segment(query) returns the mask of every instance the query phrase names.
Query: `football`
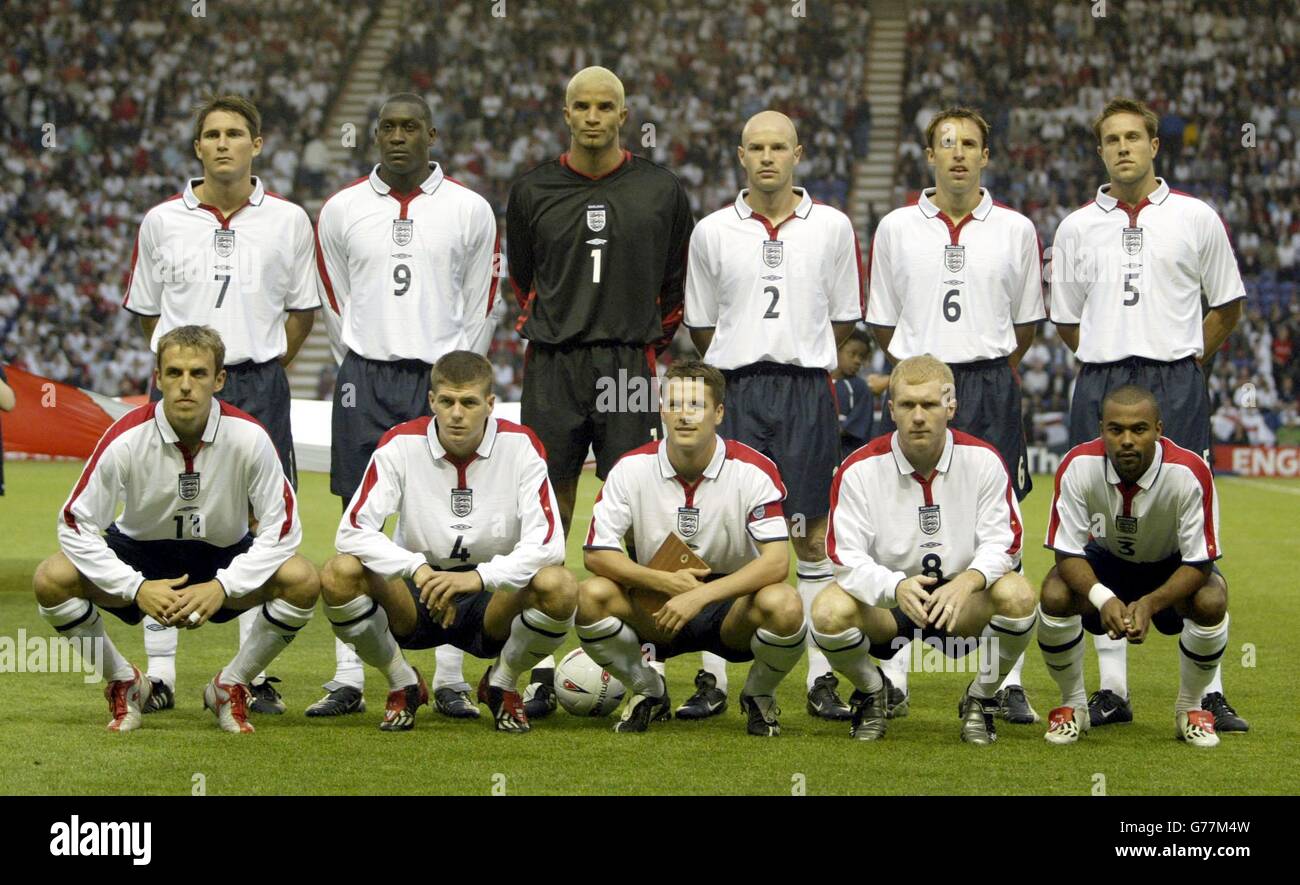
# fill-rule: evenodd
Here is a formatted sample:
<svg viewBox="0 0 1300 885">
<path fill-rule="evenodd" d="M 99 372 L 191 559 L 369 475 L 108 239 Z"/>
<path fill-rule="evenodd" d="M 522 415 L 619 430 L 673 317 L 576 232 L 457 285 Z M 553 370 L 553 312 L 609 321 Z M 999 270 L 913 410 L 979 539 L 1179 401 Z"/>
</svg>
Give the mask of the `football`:
<svg viewBox="0 0 1300 885">
<path fill-rule="evenodd" d="M 594 662 L 582 649 L 578 648 L 567 654 L 559 663 L 555 670 L 554 685 L 559 705 L 572 715 L 590 717 L 606 716 L 618 707 L 626 693 L 622 683 Z"/>
</svg>

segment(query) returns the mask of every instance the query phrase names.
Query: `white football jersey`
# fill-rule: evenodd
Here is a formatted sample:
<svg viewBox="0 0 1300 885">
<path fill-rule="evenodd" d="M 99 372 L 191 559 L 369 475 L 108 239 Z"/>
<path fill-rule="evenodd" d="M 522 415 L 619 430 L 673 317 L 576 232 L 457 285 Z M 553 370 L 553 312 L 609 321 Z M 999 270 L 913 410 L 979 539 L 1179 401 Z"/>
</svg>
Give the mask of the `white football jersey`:
<svg viewBox="0 0 1300 885">
<path fill-rule="evenodd" d="M 613 466 L 594 504 L 592 520 L 584 548 L 623 550 L 623 537 L 632 529 L 638 564 L 647 565 L 671 532 L 676 532 L 717 574 L 731 574 L 759 556 L 756 544 L 788 539 L 782 504 L 786 491 L 774 462 L 742 443 L 716 436 L 713 456 L 700 478 L 691 484 L 678 476 L 669 459 L 666 441 L 653 441 L 625 455 Z"/>
<path fill-rule="evenodd" d="M 748 190 L 742 190 L 734 204 L 709 215 L 696 226 L 690 240 L 685 295 L 685 325 L 715 330 L 707 355 L 710 364 L 723 369 L 734 369 L 763 361 L 833 371 L 838 361 L 832 322 L 858 322 L 862 317 L 863 292 L 858 245 L 851 220 L 839 210 L 813 200 L 807 192 L 796 188 L 803 195 L 792 216 L 776 226 L 750 208 L 745 199 Z"/>
<path fill-rule="evenodd" d="M 1134 563 L 1158 562 L 1177 555 L 1187 564 L 1202 564 L 1222 557 L 1218 540 L 1219 501 L 1210 469 L 1200 457 L 1165 438 L 1159 439 L 1153 463 L 1134 484 L 1123 483 L 1108 458 L 1102 438 L 1073 447 L 1058 468 L 1045 546 L 1065 554 L 1084 555 L 1084 547 L 1091 539 L 1115 556 Z"/>
<path fill-rule="evenodd" d="M 1017 347 L 1014 325 L 1033 324 L 1046 317 L 1042 283 L 1041 246 L 1034 225 L 1027 217 L 993 200 L 987 189 L 973 211 L 955 225 L 931 200 L 934 188 L 923 191 L 917 203 L 893 210 L 881 220 L 874 236 L 869 259 L 870 292 L 866 315 L 868 324 L 894 328 L 888 351 L 897 360 L 929 353 L 947 363 L 956 364 L 1009 356 Z"/>
<path fill-rule="evenodd" d="M 1078 358 L 1084 363 L 1109 363 L 1135 356 L 1165 362 L 1203 355 L 1202 293 L 1213 308 L 1247 297 L 1225 225 L 1215 211 L 1203 201 L 1170 188 L 1162 178 L 1157 189 L 1133 208 L 1108 195 L 1109 185 L 1100 187 L 1094 200 L 1067 216 L 1059 226 L 1052 246 L 1050 312 L 1054 324 L 1079 324 Z"/>
<path fill-rule="evenodd" d="M 213 398 L 208 419 L 196 452 L 185 451 L 165 415 L 161 401 L 140 406 L 118 419 L 101 438 L 61 512 L 57 532 L 61 548 L 81 574 L 104 591 L 131 602 L 144 579 L 142 574 L 116 557 L 101 533 L 114 522 L 121 533 L 134 540 L 201 542 L 224 548 L 240 542 L 249 531 L 249 506 L 260 524 L 251 548 L 215 574 L 230 598 L 241 597 L 258 589 L 297 551 L 302 535 L 294 493 L 284 475 L 274 444 L 260 422 L 228 403 Z M 114 519 L 119 504 L 125 504 L 121 515 Z"/>
<path fill-rule="evenodd" d="M 215 207 L 200 202 L 193 189 L 204 179 L 190 179 L 183 192 L 150 209 L 140 225 L 122 307 L 141 316 L 159 317 L 150 345 L 154 351 L 161 336 L 183 324 L 207 325 L 218 331 L 226 347 L 226 365 L 275 360 L 286 354 L 285 311 L 315 310 L 319 305 L 315 278 L 312 224 L 303 208 L 270 191 L 254 176 L 254 189 L 247 202 L 227 218 Z"/>
<path fill-rule="evenodd" d="M 511 591 L 525 588 L 542 567 L 564 564 L 565 538 L 553 505 L 554 495 L 549 482 L 543 448 L 530 428 L 489 416 L 481 444 L 463 463 L 449 455 L 438 439 L 435 418 L 427 416 L 397 425 L 382 438 L 370 461 L 362 483 L 344 513 L 335 539 L 338 552 L 357 556 L 369 570 L 386 577 L 411 577 L 423 563 L 439 571 L 475 566 L 486 589 Z M 382 530 L 386 519 L 396 513 L 398 520 L 391 541 Z"/>
<path fill-rule="evenodd" d="M 950 429 L 936 469 L 928 479 L 918 475 L 901 450 L 897 433 L 881 436 L 856 451 L 840 466 L 832 485 L 827 547 L 838 584 L 854 598 L 872 606 L 895 607 L 897 583 L 919 573 L 947 580 L 970 568 L 982 572 L 989 586 L 1019 565 L 1022 545 L 1021 516 L 1006 468 L 995 448 L 973 436 Z"/>
<path fill-rule="evenodd" d="M 498 280 L 495 256 L 498 251 L 496 217 L 487 200 L 445 175 L 438 163 L 432 163 L 430 176 L 413 193 L 397 194 L 379 177 L 379 167 L 335 193 L 322 205 L 317 228 L 317 255 L 322 307 L 340 317 L 342 344 L 361 357 L 381 361 L 415 359 L 431 364 L 450 351 L 477 348 L 485 338 L 484 329 L 491 321 Z"/>
</svg>

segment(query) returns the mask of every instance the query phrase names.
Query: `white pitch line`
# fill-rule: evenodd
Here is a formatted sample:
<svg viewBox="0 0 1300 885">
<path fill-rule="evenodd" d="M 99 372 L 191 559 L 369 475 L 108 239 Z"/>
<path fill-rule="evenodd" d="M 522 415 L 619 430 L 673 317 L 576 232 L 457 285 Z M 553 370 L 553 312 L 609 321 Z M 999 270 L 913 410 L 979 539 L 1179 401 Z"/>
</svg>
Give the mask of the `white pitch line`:
<svg viewBox="0 0 1300 885">
<path fill-rule="evenodd" d="M 1300 487 L 1293 486 L 1264 480 L 1239 477 L 1221 477 L 1220 480 L 1242 485 L 1249 485 L 1253 487 L 1293 495 L 1300 495 Z"/>
</svg>

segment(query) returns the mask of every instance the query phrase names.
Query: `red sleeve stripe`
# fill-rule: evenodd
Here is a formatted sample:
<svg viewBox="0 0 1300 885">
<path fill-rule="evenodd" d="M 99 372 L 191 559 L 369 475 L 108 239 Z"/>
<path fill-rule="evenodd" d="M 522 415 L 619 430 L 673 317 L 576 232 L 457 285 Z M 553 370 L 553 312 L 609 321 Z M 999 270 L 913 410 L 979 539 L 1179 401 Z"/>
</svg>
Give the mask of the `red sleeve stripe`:
<svg viewBox="0 0 1300 885">
<path fill-rule="evenodd" d="M 855 464 L 872 457 L 883 455 L 890 452 L 890 433 L 878 437 L 854 452 L 844 461 L 836 472 L 831 489 L 826 544 L 827 555 L 836 565 L 842 565 L 835 552 L 834 517 L 838 501 L 840 485 L 845 472 Z"/>
<path fill-rule="evenodd" d="M 545 461 L 547 456 L 544 446 L 533 430 L 525 425 L 520 424 L 503 419 L 497 419 L 497 433 L 516 433 L 524 435 L 530 442 L 535 452 Z"/>
<path fill-rule="evenodd" d="M 357 518 L 360 510 L 364 505 L 368 495 L 376 484 L 378 479 L 376 463 L 372 459 L 363 481 L 361 492 L 349 515 L 351 523 L 354 528 L 360 528 Z"/>
<path fill-rule="evenodd" d="M 492 255 L 487 309 L 484 317 L 490 317 L 495 303 L 495 298 L 499 283 L 499 261 L 501 257 L 499 228 L 495 235 L 493 251 Z"/>
<path fill-rule="evenodd" d="M 126 275 L 124 285 L 124 294 L 122 305 L 125 309 L 129 304 L 129 299 L 134 273 L 138 259 L 139 247 L 139 232 L 137 232 L 130 262 L 130 266 Z"/>
<path fill-rule="evenodd" d="M 80 530 L 72 511 L 72 507 L 88 483 L 103 453 L 113 441 L 128 431 L 153 419 L 157 403 L 149 403 L 135 409 L 123 416 L 106 431 L 98 443 L 80 477 L 63 511 L 64 523 L 80 535 Z"/>
<path fill-rule="evenodd" d="M 782 501 L 786 496 L 787 492 L 776 465 L 768 458 L 750 447 L 736 440 L 728 439 L 726 443 L 726 459 L 736 460 L 753 465 L 761 470 L 772 482 L 780 494 Z"/>
<path fill-rule="evenodd" d="M 1213 522 L 1213 509 L 1214 489 L 1211 471 L 1204 461 L 1194 453 L 1179 446 L 1167 438 L 1162 438 L 1163 455 L 1166 462 L 1187 468 L 1199 485 L 1202 502 L 1204 539 L 1210 560 L 1219 557 Z"/>
<path fill-rule="evenodd" d="M 1008 554 L 1013 555 L 1020 551 L 1022 544 L 1022 538 L 1023 528 L 1020 520 L 1017 516 L 1012 501 L 1013 491 L 1009 471 L 1005 462 L 1000 453 L 994 446 L 979 438 L 961 431 L 953 430 L 954 445 L 972 446 L 985 449 L 996 455 L 1006 480 L 1005 490 L 1008 507 L 1010 524 L 1013 535 L 1013 542 L 1007 550 Z"/>
<path fill-rule="evenodd" d="M 1046 547 L 1054 547 L 1056 534 L 1060 523 L 1058 505 L 1062 478 L 1074 458 L 1081 455 L 1100 456 L 1104 457 L 1104 445 L 1099 437 L 1092 441 L 1075 446 L 1066 455 L 1059 466 L 1054 478 L 1054 490 L 1051 505 L 1049 525 Z"/>
<path fill-rule="evenodd" d="M 549 543 L 554 534 L 555 525 L 555 521 L 550 497 L 548 480 L 544 478 L 541 483 L 538 490 L 540 504 L 548 522 L 548 531 L 546 536 L 543 541 L 543 544 Z"/>
<path fill-rule="evenodd" d="M 593 514 L 585 544 L 587 546 L 591 546 L 593 542 L 596 528 L 596 520 Z M 603 494 L 603 486 L 599 491 L 593 503 L 593 507 L 601 501 Z"/>
<path fill-rule="evenodd" d="M 431 416 L 425 416 L 404 422 L 393 427 L 384 434 L 376 446 L 376 451 L 395 439 L 406 435 L 427 436 L 429 423 L 433 420 Z"/>
<path fill-rule="evenodd" d="M 281 540 L 288 535 L 292 527 L 294 516 L 294 498 L 289 483 L 285 480 L 283 486 L 283 497 L 286 515 L 280 531 L 279 538 Z"/>
<path fill-rule="evenodd" d="M 863 275 L 862 268 L 862 262 L 856 228 L 853 231 L 853 239 L 855 259 L 855 270 L 857 274 L 858 280 L 860 311 L 860 319 L 865 318 L 866 302 L 866 281 Z"/>
<path fill-rule="evenodd" d="M 318 226 L 313 226 L 313 232 L 315 243 L 315 253 L 318 272 L 323 283 L 330 307 L 336 315 L 341 315 L 335 296 L 332 283 L 327 270 L 319 237 Z"/>
</svg>

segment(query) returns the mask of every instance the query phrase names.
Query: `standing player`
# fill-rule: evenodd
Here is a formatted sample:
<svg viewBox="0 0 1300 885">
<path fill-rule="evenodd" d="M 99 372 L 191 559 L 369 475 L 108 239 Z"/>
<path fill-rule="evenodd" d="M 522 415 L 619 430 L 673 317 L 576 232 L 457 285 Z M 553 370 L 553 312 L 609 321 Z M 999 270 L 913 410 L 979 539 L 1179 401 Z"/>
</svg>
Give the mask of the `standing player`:
<svg viewBox="0 0 1300 885">
<path fill-rule="evenodd" d="M 525 173 L 511 187 L 507 211 L 507 249 L 510 274 L 522 306 L 518 330 L 529 341 L 521 404 L 522 422 L 536 431 L 543 444 L 566 535 L 571 522 L 578 481 L 589 447 L 595 450 L 598 477 L 604 478 L 619 456 L 651 440 L 658 431 L 658 415 L 648 400 L 656 382 L 655 357 L 671 340 L 680 321 L 687 248 L 693 224 L 687 194 L 673 173 L 622 148 L 618 132 L 628 116 L 622 82 L 606 68 L 592 66 L 576 73 L 566 88 L 564 115 L 571 132 L 570 151 Z M 632 403 L 626 407 L 605 407 L 607 399 Z M 616 387 L 625 389 L 629 396 L 608 396 Z"/>
<path fill-rule="evenodd" d="M 894 361 L 929 353 L 952 367 L 958 410 L 952 426 L 993 445 L 1010 470 L 1019 501 L 1031 491 L 1022 421 L 1021 390 L 1016 366 L 1031 345 L 1036 324 L 1045 318 L 1041 266 L 1041 247 L 1032 221 L 995 200 L 981 185 L 982 172 L 989 162 L 989 125 L 976 110 L 958 106 L 939 111 L 926 126 L 927 161 L 934 170 L 935 186 L 923 190 L 916 204 L 893 210 L 878 225 L 870 256 L 871 295 L 866 316 L 876 338 Z M 1012 723 L 1027 724 L 1039 720 L 1021 686 L 1022 662 L 1017 662 L 999 696 L 999 713 Z M 906 690 L 906 655 L 899 655 L 886 670 L 895 686 Z M 881 432 L 893 430 L 890 408 L 883 406 Z"/>
<path fill-rule="evenodd" d="M 726 375 L 731 401 L 721 425 L 722 436 L 746 443 L 773 460 L 791 489 L 785 510 L 797 560 L 798 589 L 807 615 L 815 596 L 833 577 L 825 552 L 825 533 L 831 481 L 840 458 L 838 413 L 829 373 L 837 367 L 837 346 L 847 338 L 862 317 L 862 283 L 856 237 L 849 217 L 793 186 L 793 170 L 804 153 L 791 119 L 776 111 L 764 111 L 747 121 L 737 151 L 749 184 L 732 205 L 706 216 L 692 235 L 686 289 L 686 322 L 697 349 Z M 836 679 L 820 650 L 810 646 L 806 687 L 808 713 L 830 719 L 847 719 L 851 712 L 835 693 Z M 718 661 L 709 659 L 697 679 L 697 692 L 678 713 L 686 718 L 699 718 L 715 706 Z"/>
<path fill-rule="evenodd" d="M 175 328 L 158 339 L 155 381 L 163 400 L 138 407 L 115 422 L 102 437 L 61 512 L 57 530 L 61 551 L 40 564 L 33 579 L 40 613 L 62 636 L 94 641 L 111 714 L 110 731 L 137 729 L 151 694 L 151 682 L 123 657 L 106 633 L 99 608 L 135 625 L 146 614 L 167 625 L 197 627 L 209 621 L 221 623 L 250 610 L 259 613 L 235 657 L 204 687 L 204 702 L 227 732 L 253 732 L 247 718 L 250 695 L 248 683 L 282 651 L 311 618 L 320 591 L 316 568 L 296 552 L 302 534 L 294 495 L 268 432 L 245 412 L 213 398 L 225 384 L 224 345 L 213 329 L 189 325 Z M 258 526 L 255 537 L 249 530 L 250 511 Z"/>
<path fill-rule="evenodd" d="M 368 176 L 353 182 L 326 200 L 319 217 L 317 258 L 323 306 L 339 322 L 345 354 L 337 376 L 332 413 L 331 490 L 346 505 L 362 483 L 362 476 L 380 438 L 394 425 L 427 415 L 430 366 L 450 351 L 486 346 L 497 282 L 494 266 L 497 244 L 496 218 L 487 200 L 446 176 L 440 165 L 428 157 L 437 134 L 428 105 L 417 95 L 403 92 L 389 97 L 380 110 L 375 137 L 381 161 Z M 364 711 L 364 672 L 359 658 L 338 641 L 335 678 L 324 686 L 328 695 L 307 709 L 308 716 L 332 716 Z M 480 710 L 470 701 L 463 673 L 463 655 L 455 648 L 438 650 L 434 689 L 437 711 L 456 718 L 477 718 Z"/>
<path fill-rule="evenodd" d="M 190 324 L 210 326 L 220 334 L 227 349 L 226 382 L 220 398 L 252 415 L 269 431 L 289 482 L 297 488 L 290 420 L 290 391 L 285 371 L 312 328 L 318 301 L 314 282 L 312 226 L 304 209 L 267 190 L 250 168 L 262 149 L 261 116 L 252 101 L 237 95 L 220 95 L 207 99 L 195 112 L 193 150 L 203 166 L 203 178 L 190 179 L 182 192 L 148 211 L 140 226 L 122 306 L 140 316 L 141 326 L 155 352 L 160 338 L 176 327 Z M 173 707 L 178 633 L 147 616 L 144 624 L 151 697 L 146 713 Z M 253 684 L 253 711 L 282 714 L 285 708 L 277 689 L 262 674 Z M 240 618 L 241 643 L 257 621 L 252 609 Z"/>
<path fill-rule="evenodd" d="M 654 644 L 653 659 L 662 661 L 679 654 L 707 650 L 730 661 L 753 661 L 741 698 L 749 735 L 779 736 L 779 713 L 773 696 L 780 681 L 803 654 L 806 631 L 802 607 L 793 588 L 784 582 L 788 572 L 787 536 L 782 507 L 785 489 L 774 463 L 746 445 L 716 435 L 724 414 L 725 379 L 716 368 L 694 360 L 674 362 L 665 376 L 661 405 L 666 438 L 640 447 L 618 460 L 596 500 L 585 546 L 585 565 L 595 575 L 580 586 L 577 633 L 587 654 L 633 690 L 616 732 L 645 732 L 650 723 L 671 716 L 666 680 L 642 657 L 642 641 Z M 664 572 L 645 567 L 666 538 L 675 531 L 714 572 L 692 569 Z M 633 591 L 653 591 L 670 597 L 654 615 L 632 602 Z M 624 552 L 621 544 L 630 531 L 636 556 Z"/>
<path fill-rule="evenodd" d="M 1075 743 L 1091 726 L 1085 702 L 1082 630 L 1140 644 L 1153 624 L 1162 634 L 1179 636 L 1180 685 L 1175 706 L 1177 737 L 1198 747 L 1218 745 L 1215 717 L 1202 701 L 1227 644 L 1229 627 L 1227 585 L 1214 562 L 1223 555 L 1218 543 L 1218 500 L 1210 469 L 1200 456 L 1162 436 L 1162 416 L 1156 397 L 1146 388 L 1127 385 L 1111 389 L 1102 400 L 1101 437 L 1072 448 L 1059 466 L 1045 545 L 1054 550 L 1056 563 L 1043 582 L 1038 640 L 1048 669 L 1062 690 L 1062 706 L 1051 711 L 1046 739 L 1055 744 Z"/>
<path fill-rule="evenodd" d="M 991 445 L 948 426 L 960 404 L 953 401 L 954 372 L 943 362 L 926 355 L 904 359 L 890 377 L 890 406 L 898 431 L 878 437 L 844 462 L 834 480 L 827 548 L 836 567 L 836 582 L 820 593 L 813 607 L 813 636 L 836 668 L 855 685 L 851 734 L 857 740 L 877 740 L 885 734 L 886 704 L 883 675 L 869 657 L 891 658 L 911 639 L 938 640 L 953 657 L 969 652 L 975 640 L 996 646 L 984 662 L 959 703 L 962 741 L 983 745 L 995 741 L 996 694 L 1004 676 L 1025 651 L 1035 619 L 1035 590 L 1018 571 L 1023 527 L 1005 462 Z"/>
<path fill-rule="evenodd" d="M 1070 444 L 1077 445 L 1094 438 L 1105 393 L 1124 384 L 1136 384 L 1152 392 L 1168 422 L 1164 436 L 1208 461 L 1210 449 L 1209 402 L 1201 362 L 1217 353 L 1240 318 L 1245 291 L 1224 223 L 1207 203 L 1172 189 L 1154 174 L 1154 160 L 1159 151 L 1158 117 L 1141 102 L 1118 97 L 1107 104 L 1092 126 L 1110 182 L 1100 187 L 1094 200 L 1064 218 L 1055 235 L 1051 265 L 1051 317 L 1060 335 L 1081 363 L 1071 403 Z M 1093 726 L 1132 721 L 1127 689 L 1125 639 L 1096 636 L 1101 684 L 1089 703 Z M 1245 732 L 1249 727 L 1223 697 L 1221 673 L 1217 671 L 1201 703 L 1214 714 L 1219 732 Z M 1202 297 L 1210 307 L 1202 318 Z"/>
<path fill-rule="evenodd" d="M 478 685 L 478 700 L 489 705 L 498 731 L 521 733 L 531 728 L 516 684 L 521 675 L 560 646 L 573 623 L 578 583 L 563 566 L 566 546 L 552 507 L 552 493 L 540 443 L 527 427 L 492 418 L 492 366 L 481 354 L 454 350 L 433 366 L 429 402 L 435 415 L 401 423 L 386 434 L 374 452 L 361 485 L 342 518 L 335 542 L 341 554 L 325 565 L 322 581 L 327 614 L 340 641 L 352 642 L 362 660 L 384 671 L 391 685 L 382 730 L 410 730 L 418 707 L 428 701 L 428 691 L 420 675 L 403 659 L 400 649 L 451 644 L 478 657 L 497 658 Z M 384 522 L 392 515 L 399 517 L 392 539 L 384 534 Z"/>
</svg>

